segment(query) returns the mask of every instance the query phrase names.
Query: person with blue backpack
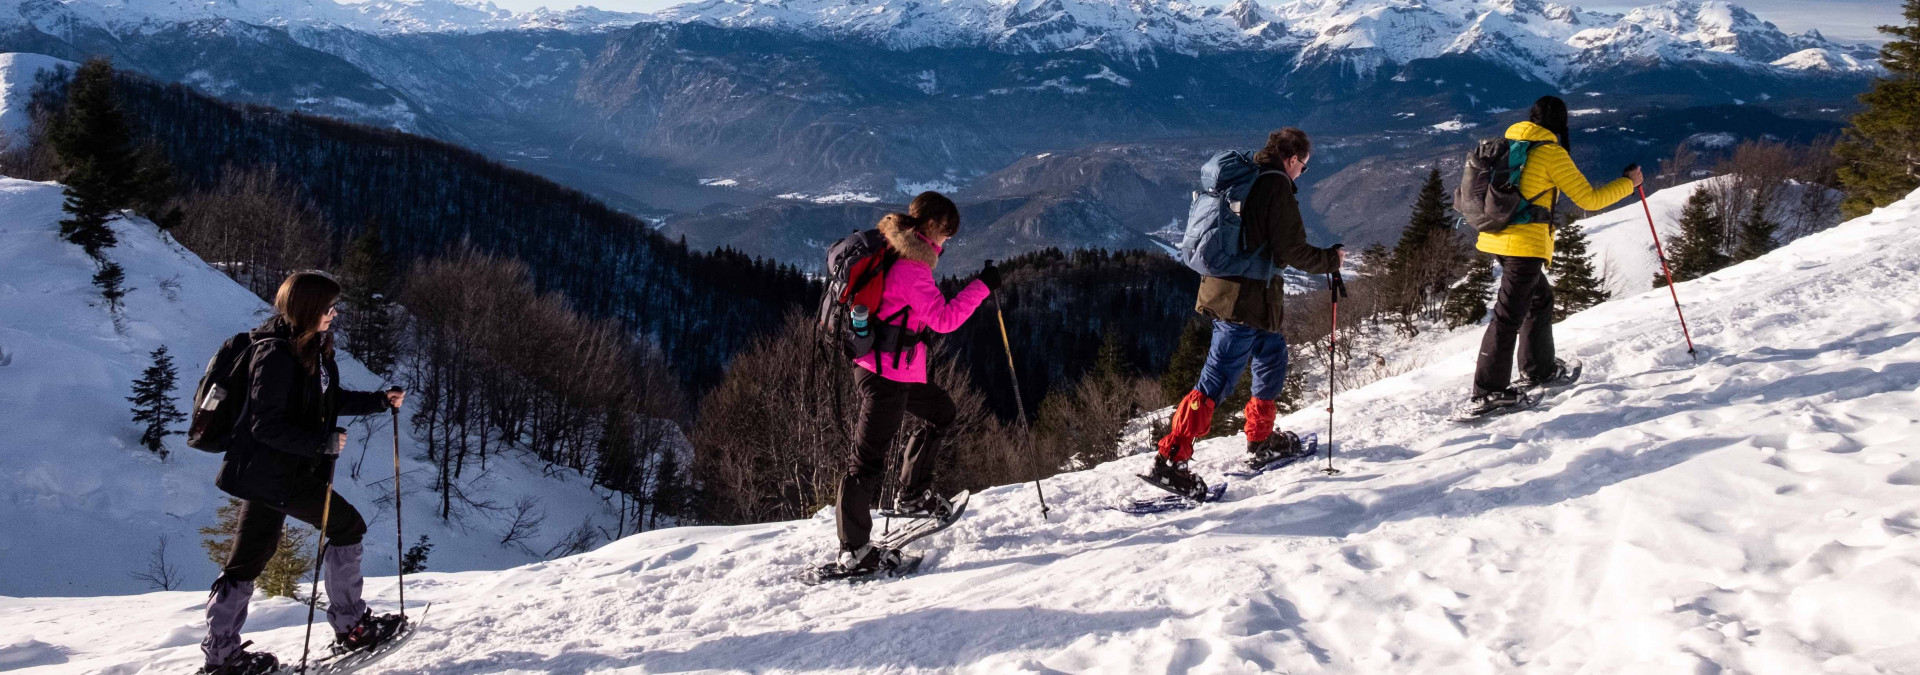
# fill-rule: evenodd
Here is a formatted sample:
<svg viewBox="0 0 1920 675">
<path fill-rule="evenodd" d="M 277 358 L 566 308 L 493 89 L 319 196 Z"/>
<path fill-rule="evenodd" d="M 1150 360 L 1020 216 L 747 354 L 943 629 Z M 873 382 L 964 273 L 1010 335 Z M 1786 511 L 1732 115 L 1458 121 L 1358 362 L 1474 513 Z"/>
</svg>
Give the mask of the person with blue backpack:
<svg viewBox="0 0 1920 675">
<path fill-rule="evenodd" d="M 1291 434 L 1275 435 L 1276 405 L 1287 371 L 1287 345 L 1281 333 L 1284 316 L 1285 284 L 1278 270 L 1288 266 L 1315 274 L 1336 273 L 1345 258 L 1341 247 L 1321 248 L 1309 245 L 1297 198 L 1297 182 L 1311 162 L 1312 146 L 1306 133 L 1293 127 L 1272 131 L 1264 148 L 1250 157 L 1238 152 L 1217 153 L 1202 170 L 1202 191 L 1195 193 L 1180 251 L 1181 260 L 1203 275 L 1195 310 L 1214 321 L 1209 354 L 1195 388 L 1176 406 L 1169 433 L 1160 439 L 1153 469 L 1143 478 L 1157 487 L 1197 500 L 1206 493 L 1205 483 L 1188 469 L 1194 440 L 1208 433 L 1216 405 L 1232 393 L 1242 372 L 1252 362 L 1253 396 L 1244 412 L 1249 464 L 1259 466 L 1305 452 Z"/>
<path fill-rule="evenodd" d="M 1569 112 L 1564 100 L 1548 95 L 1535 101 L 1528 120 L 1511 125 L 1502 139 L 1489 139 L 1471 154 L 1454 205 L 1479 233 L 1475 248 L 1496 257 L 1502 271 L 1496 302 L 1480 347 L 1470 401 L 1455 414 L 1457 419 L 1473 419 L 1527 408 L 1537 401 L 1537 392 L 1571 385 L 1580 376 L 1581 364 L 1556 358 L 1553 335 L 1553 291 L 1545 273 L 1553 254 L 1554 237 L 1550 229 L 1555 203 L 1562 193 L 1577 206 L 1588 211 L 1603 209 L 1631 195 L 1645 181 L 1638 165 L 1628 165 L 1617 180 L 1595 187 L 1570 158 Z M 1512 377 L 1517 347 L 1522 380 L 1516 385 Z"/>
</svg>

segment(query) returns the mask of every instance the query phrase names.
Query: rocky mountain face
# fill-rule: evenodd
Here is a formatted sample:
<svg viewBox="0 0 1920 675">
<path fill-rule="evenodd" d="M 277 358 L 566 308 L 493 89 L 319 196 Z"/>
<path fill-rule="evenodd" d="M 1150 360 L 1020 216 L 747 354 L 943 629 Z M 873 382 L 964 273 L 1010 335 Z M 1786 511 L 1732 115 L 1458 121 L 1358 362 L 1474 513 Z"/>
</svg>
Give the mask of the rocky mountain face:
<svg viewBox="0 0 1920 675">
<path fill-rule="evenodd" d="M 1532 0 L 1303 0 L 1272 6 L 1244 0 L 1220 7 L 1159 0 L 704 0 L 645 16 L 586 9 L 516 13 L 462 0 L 387 0 L 345 6 L 326 0 L 134 0 L 0 0 L 0 48 L 77 59 L 104 53 L 129 68 L 228 98 L 387 126 L 450 140 L 574 186 L 652 219 L 697 246 L 721 245 L 791 261 L 814 262 L 821 246 L 926 188 L 957 193 L 978 243 L 957 243 L 954 255 L 970 262 L 1048 246 L 1140 246 L 1182 215 L 1199 165 L 1212 150 L 1256 148 L 1272 127 L 1302 125 L 1322 142 L 1307 189 L 1314 227 L 1327 237 L 1378 239 L 1378 212 L 1402 212 L 1413 185 L 1389 187 L 1383 169 L 1449 158 L 1475 136 L 1496 132 L 1539 94 L 1565 93 L 1577 109 L 1678 111 L 1736 104 L 1828 129 L 1878 69 L 1869 52 L 1810 34 L 1791 35 L 1726 2 L 1669 2 L 1614 15 Z M 1666 154 L 1690 132 L 1630 122 L 1610 131 L 1644 162 Z"/>
</svg>

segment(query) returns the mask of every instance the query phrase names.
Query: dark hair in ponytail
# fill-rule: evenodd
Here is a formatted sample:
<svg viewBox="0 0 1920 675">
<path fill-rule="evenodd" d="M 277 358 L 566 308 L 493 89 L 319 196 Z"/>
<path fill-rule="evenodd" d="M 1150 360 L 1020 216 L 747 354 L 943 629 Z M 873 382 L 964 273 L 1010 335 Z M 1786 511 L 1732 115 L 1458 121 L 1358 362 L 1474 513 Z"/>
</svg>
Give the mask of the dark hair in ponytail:
<svg viewBox="0 0 1920 675">
<path fill-rule="evenodd" d="M 334 306 L 342 291 L 341 285 L 330 276 L 316 271 L 292 273 L 280 286 L 274 300 L 275 318 L 288 324 L 293 334 L 294 355 L 309 374 L 317 373 L 321 356 L 334 348 L 331 333 L 319 329 L 323 319 Z"/>
<path fill-rule="evenodd" d="M 1536 101 L 1530 112 L 1530 121 L 1554 133 L 1558 138 L 1558 143 L 1565 149 L 1571 151 L 1571 138 L 1569 126 L 1569 114 L 1567 104 L 1560 98 L 1553 96 L 1545 96 Z"/>
<path fill-rule="evenodd" d="M 909 205 L 908 213 L 888 213 L 881 221 L 899 229 L 916 231 L 931 237 L 951 237 L 957 234 L 960 223 L 958 208 L 949 198 L 934 191 L 926 191 L 916 196 Z"/>
<path fill-rule="evenodd" d="M 1296 157 L 1303 158 L 1312 154 L 1312 142 L 1305 132 L 1297 128 L 1288 127 L 1271 132 L 1266 145 L 1254 157 L 1255 164 L 1274 170 L 1281 170 L 1285 161 Z"/>
</svg>

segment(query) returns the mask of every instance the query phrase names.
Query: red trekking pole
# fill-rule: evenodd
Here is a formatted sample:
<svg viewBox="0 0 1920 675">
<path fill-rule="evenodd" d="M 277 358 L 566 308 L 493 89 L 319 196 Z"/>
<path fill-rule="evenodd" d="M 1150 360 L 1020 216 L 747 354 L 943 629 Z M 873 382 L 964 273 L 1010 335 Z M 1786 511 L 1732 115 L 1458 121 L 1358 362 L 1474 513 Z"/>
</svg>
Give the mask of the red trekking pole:
<svg viewBox="0 0 1920 675">
<path fill-rule="evenodd" d="M 1333 467 L 1332 454 L 1334 435 L 1334 424 L 1335 366 L 1337 355 L 1335 349 L 1337 345 L 1337 308 L 1340 298 L 1347 295 L 1347 290 L 1341 273 L 1337 270 L 1329 275 L 1329 288 L 1331 298 L 1329 348 L 1329 365 L 1328 380 L 1329 396 L 1327 410 L 1329 414 L 1329 429 L 1326 446 L 1327 467 L 1321 471 L 1328 475 L 1336 475 L 1341 472 Z"/>
<path fill-rule="evenodd" d="M 1656 248 L 1656 253 L 1661 263 L 1676 310 L 1688 347 L 1688 352 L 1691 357 L 1697 360 L 1697 353 L 1690 336 L 1690 331 L 1687 327 L 1668 264 L 1661 246 L 1654 221 L 1647 203 L 1644 186 L 1637 186 L 1640 200 L 1647 218 Z"/>
</svg>

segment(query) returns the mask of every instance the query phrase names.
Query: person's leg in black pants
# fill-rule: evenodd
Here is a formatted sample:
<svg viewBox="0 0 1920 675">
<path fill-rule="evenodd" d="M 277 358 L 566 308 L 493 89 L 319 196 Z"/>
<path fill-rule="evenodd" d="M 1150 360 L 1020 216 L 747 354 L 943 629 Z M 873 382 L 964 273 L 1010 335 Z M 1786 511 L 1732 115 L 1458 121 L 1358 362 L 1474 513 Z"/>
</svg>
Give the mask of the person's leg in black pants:
<svg viewBox="0 0 1920 675">
<path fill-rule="evenodd" d="M 938 461 L 946 433 L 958 414 L 949 394 L 939 387 L 928 383 L 907 384 L 906 411 L 927 423 L 927 427 L 914 436 L 907 447 L 900 477 L 902 489 L 900 494 L 910 498 L 917 498 L 932 488 L 935 465 Z"/>
<path fill-rule="evenodd" d="M 908 386 L 888 380 L 857 366 L 854 371 L 855 388 L 861 400 L 854 432 L 854 445 L 848 469 L 840 483 L 836 506 L 836 517 L 842 550 L 854 550 L 869 543 L 872 522 L 870 512 L 883 484 L 886 454 L 901 423 L 909 402 Z"/>
<path fill-rule="evenodd" d="M 1551 311 L 1552 297 L 1543 272 L 1544 258 L 1500 256 L 1502 275 L 1492 318 L 1485 332 L 1479 353 L 1474 383 L 1474 395 L 1479 396 L 1509 388 L 1511 384 L 1516 341 L 1524 327 L 1528 332 L 1527 348 L 1537 350 L 1530 353 L 1530 359 L 1544 351 L 1547 363 L 1552 363 Z M 1544 312 L 1534 312 L 1535 308 L 1545 306 Z M 1530 360 L 1528 366 L 1538 365 Z M 1536 314 L 1539 320 L 1532 320 Z"/>
<path fill-rule="evenodd" d="M 255 580 L 262 574 L 278 548 L 287 515 L 319 528 L 323 503 L 317 493 L 310 498 L 293 500 L 282 509 L 254 501 L 243 501 L 227 561 L 210 594 L 207 611 L 209 633 L 202 646 L 208 665 L 219 666 L 238 648 Z M 327 542 L 324 569 L 329 599 L 328 616 L 337 633 L 351 627 L 366 609 L 360 596 L 361 584 L 359 558 L 366 522 L 353 506 L 336 493 L 329 494 L 332 503 L 326 516 Z"/>
<path fill-rule="evenodd" d="M 1553 376 L 1556 367 L 1553 331 L 1554 305 L 1554 294 L 1549 280 L 1542 273 L 1533 285 L 1533 292 L 1528 301 L 1527 315 L 1519 331 L 1517 348 L 1519 371 L 1537 382 Z"/>
</svg>

